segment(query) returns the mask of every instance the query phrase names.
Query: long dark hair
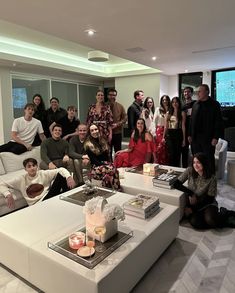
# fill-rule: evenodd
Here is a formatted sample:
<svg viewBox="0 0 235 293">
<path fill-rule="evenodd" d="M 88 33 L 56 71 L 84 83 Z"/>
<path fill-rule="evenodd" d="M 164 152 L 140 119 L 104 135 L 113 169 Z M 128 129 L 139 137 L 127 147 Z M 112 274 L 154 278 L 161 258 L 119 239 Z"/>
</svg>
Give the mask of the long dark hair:
<svg viewBox="0 0 235 293">
<path fill-rule="evenodd" d="M 42 111 L 45 111 L 45 104 L 43 100 L 41 95 L 40 94 L 36 94 L 34 95 L 32 100 L 34 105 L 35 105 L 35 111 L 40 111 L 38 112 Z M 35 97 L 39 97 L 40 99 L 40 103 L 37 107 L 36 104 L 34 104 L 34 99 Z"/>
<path fill-rule="evenodd" d="M 97 125 L 93 124 L 91 124 L 88 129 L 85 141 L 84 145 L 85 144 L 87 143 L 85 142 L 89 142 L 94 145 L 94 147 L 98 149 L 100 152 L 104 152 L 109 150 L 108 142 L 104 138 L 99 135 L 99 137 L 97 138 L 92 137 L 90 130 L 91 126 L 95 126 L 99 129 Z"/>
<path fill-rule="evenodd" d="M 138 139 L 141 138 L 141 141 L 144 142 L 145 142 L 145 133 L 147 132 L 146 127 L 145 120 L 143 118 L 139 118 L 136 122 L 136 126 L 135 127 L 133 140 L 137 143 Z M 137 122 L 139 121 L 143 121 L 144 126 L 143 131 L 140 135 L 139 132 L 137 128 Z"/>
<path fill-rule="evenodd" d="M 171 105 L 170 98 L 168 95 L 163 95 L 160 100 L 160 105 L 159 112 L 162 114 L 166 114 L 166 109 L 164 107 L 163 103 L 163 99 L 166 98 L 168 102 L 168 111 L 170 108 L 170 103 Z"/>
<path fill-rule="evenodd" d="M 145 109 L 149 109 L 147 104 L 150 99 L 153 103 L 151 110 L 154 115 L 155 110 L 154 101 L 152 97 L 147 97 L 144 102 L 143 107 Z"/>
<path fill-rule="evenodd" d="M 199 176 L 199 175 L 195 170 L 193 166 L 194 158 L 195 158 L 202 164 L 203 170 L 203 177 L 207 179 L 211 177 L 212 175 L 212 174 L 209 163 L 207 156 L 203 153 L 197 153 L 193 156 L 192 163 L 192 177 L 195 178 Z"/>
<path fill-rule="evenodd" d="M 181 102 L 179 98 L 180 97 L 173 97 L 171 101 L 171 106 L 169 110 L 169 114 L 172 115 L 173 115 L 174 111 L 174 109 L 172 105 L 174 100 L 176 100 L 177 101 L 179 106 L 178 107 L 177 112 L 177 116 L 178 124 L 180 124 L 182 120 L 182 115 Z"/>
</svg>

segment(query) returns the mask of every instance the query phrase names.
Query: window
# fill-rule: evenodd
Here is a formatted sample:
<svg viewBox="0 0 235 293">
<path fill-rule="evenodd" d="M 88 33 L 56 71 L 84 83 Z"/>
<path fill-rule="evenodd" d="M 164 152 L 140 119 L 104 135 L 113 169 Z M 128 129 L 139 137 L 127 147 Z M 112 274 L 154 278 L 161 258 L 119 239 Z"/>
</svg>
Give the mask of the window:
<svg viewBox="0 0 235 293">
<path fill-rule="evenodd" d="M 212 96 L 214 96 L 217 101 L 221 104 L 221 107 L 234 107 L 235 105 L 235 68 L 230 68 L 232 69 L 227 69 L 212 71 Z"/>
<path fill-rule="evenodd" d="M 38 93 L 42 95 L 44 101 L 46 106 L 49 104 L 50 89 L 49 80 L 48 80 L 41 78 L 33 78 L 18 76 L 12 76 L 12 94 L 13 104 L 14 114 L 14 118 L 17 118 L 23 115 L 23 109 L 26 103 L 32 102 L 32 97 L 33 99 L 34 94 Z"/>
<path fill-rule="evenodd" d="M 179 96 L 183 102 L 184 99 L 183 94 L 183 92 L 184 88 L 188 86 L 192 87 L 194 90 L 194 95 L 193 99 L 196 99 L 196 92 L 198 87 L 202 84 L 202 80 L 203 74 L 202 72 L 197 72 L 193 73 L 179 74 Z"/>
</svg>

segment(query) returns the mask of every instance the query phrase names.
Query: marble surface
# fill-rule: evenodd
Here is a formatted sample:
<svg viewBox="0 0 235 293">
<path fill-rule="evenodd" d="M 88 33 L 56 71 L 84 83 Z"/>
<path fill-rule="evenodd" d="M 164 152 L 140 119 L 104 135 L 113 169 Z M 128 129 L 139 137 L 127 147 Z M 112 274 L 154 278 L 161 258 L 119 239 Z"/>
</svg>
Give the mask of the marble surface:
<svg viewBox="0 0 235 293">
<path fill-rule="evenodd" d="M 235 229 L 217 229 L 202 231 L 196 231 L 186 222 L 182 222 L 180 226 L 179 233 L 176 239 L 130 293 L 170 292 L 189 293 L 208 292 L 235 293 Z M 10 272 L 4 267 L 0 265 L 0 293 L 21 293 L 42 292 Z M 235 210 L 235 189 L 228 185 L 223 181 L 218 182 L 218 203 L 222 206 Z"/>
</svg>

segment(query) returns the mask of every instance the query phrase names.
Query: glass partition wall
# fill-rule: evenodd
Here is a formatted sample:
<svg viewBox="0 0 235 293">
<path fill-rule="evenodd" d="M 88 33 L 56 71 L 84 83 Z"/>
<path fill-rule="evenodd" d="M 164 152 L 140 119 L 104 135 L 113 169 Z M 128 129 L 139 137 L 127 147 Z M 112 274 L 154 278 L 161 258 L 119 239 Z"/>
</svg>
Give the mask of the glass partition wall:
<svg viewBox="0 0 235 293">
<path fill-rule="evenodd" d="M 16 75 L 12 75 L 12 100 L 14 112 L 14 119 L 23 115 L 23 110 L 25 103 L 32 102 L 32 98 L 36 93 L 40 94 L 43 98 L 46 108 L 50 107 L 49 106 L 49 101 L 51 97 L 56 97 L 59 99 L 61 107 L 67 109 L 68 106 L 73 105 L 78 108 L 78 117 L 82 122 L 86 121 L 87 112 L 89 105 L 95 103 L 95 96 L 96 92 L 100 87 L 100 85 L 80 84 L 76 82 L 64 81 L 57 80 L 53 79 L 49 79 L 41 77 L 32 77 Z"/>
</svg>

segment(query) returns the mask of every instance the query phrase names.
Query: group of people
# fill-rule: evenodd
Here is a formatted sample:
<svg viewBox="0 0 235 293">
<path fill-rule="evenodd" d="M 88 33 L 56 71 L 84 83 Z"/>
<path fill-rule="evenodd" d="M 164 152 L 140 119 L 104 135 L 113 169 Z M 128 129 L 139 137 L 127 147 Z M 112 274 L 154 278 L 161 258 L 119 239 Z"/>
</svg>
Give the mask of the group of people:
<svg viewBox="0 0 235 293">
<path fill-rule="evenodd" d="M 214 152 L 217 141 L 221 135 L 223 127 L 219 104 L 209 96 L 209 87 L 204 84 L 199 87 L 197 102 L 192 99 L 193 89 L 189 87 L 184 88 L 184 105 L 182 106 L 179 98 L 175 97 L 171 100 L 166 94 L 160 98 L 160 106 L 155 108 L 153 99 L 148 97 L 144 100 L 144 91 L 134 91 L 134 101 L 128 109 L 127 114 L 123 106 L 116 101 L 117 91 L 111 88 L 108 92 L 108 102 L 104 103 L 104 93 L 100 89 L 96 95 L 96 104 L 89 106 L 86 124 L 81 123 L 76 117 L 76 107 L 68 106 L 67 112 L 59 106 L 59 100 L 55 97 L 50 100 L 51 107 L 46 111 L 41 96 L 37 94 L 33 98 L 33 103 L 28 103 L 24 109 L 24 116 L 14 120 L 12 130 L 12 141 L 0 147 L 0 152 L 9 151 L 18 154 L 31 150 L 37 134 L 42 141 L 41 146 L 41 162 L 39 171 L 37 161 L 31 158 L 24 161 L 24 166 L 27 173 L 7 183 L 0 182 L 0 193 L 6 196 L 9 208 L 14 206 L 14 201 L 10 188 L 15 188 L 21 191 L 29 205 L 38 201 L 43 200 L 74 187 L 83 184 L 83 169 L 86 168 L 91 178 L 101 181 L 103 186 L 120 190 L 119 174 L 117 168 L 142 165 L 147 162 L 153 162 L 175 166 L 180 166 L 181 154 L 183 167 L 187 168 L 175 183 L 174 187 L 187 193 L 187 206 L 185 212 L 193 226 L 199 228 L 222 226 L 220 219 L 225 218 L 225 212 L 219 212 L 216 200 L 216 181 L 214 165 Z M 130 140 L 128 148 L 123 150 L 121 149 L 123 127 L 127 120 L 130 133 Z M 189 144 L 193 155 L 191 166 L 189 166 Z M 188 189 L 182 184 L 188 179 Z M 116 154 L 112 157 L 112 148 Z M 50 185 L 53 179 L 54 183 Z"/>
</svg>

